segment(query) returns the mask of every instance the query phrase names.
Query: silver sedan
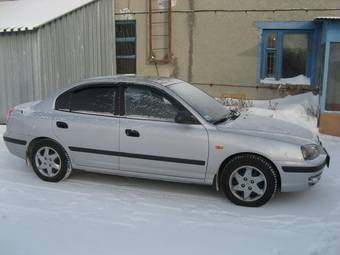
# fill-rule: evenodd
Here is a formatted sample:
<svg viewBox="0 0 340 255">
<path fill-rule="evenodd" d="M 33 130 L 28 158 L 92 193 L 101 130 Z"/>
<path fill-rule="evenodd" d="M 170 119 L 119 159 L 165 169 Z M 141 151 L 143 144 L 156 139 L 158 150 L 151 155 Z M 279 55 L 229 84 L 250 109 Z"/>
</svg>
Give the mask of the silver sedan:
<svg viewBox="0 0 340 255">
<path fill-rule="evenodd" d="M 301 127 L 282 121 L 229 110 L 205 93 L 193 86 L 180 80 L 165 78 L 147 78 L 131 76 L 115 76 L 94 78 L 80 82 L 49 99 L 19 105 L 10 110 L 7 117 L 7 129 L 4 135 L 4 139 L 10 152 L 26 160 L 27 163 L 43 181 L 58 182 L 68 177 L 74 169 L 118 175 L 181 182 L 212 185 L 223 192 L 234 204 L 246 206 L 261 206 L 271 199 L 277 191 L 288 192 L 304 190 L 318 182 L 325 166 L 329 164 L 329 156 L 316 135 Z"/>
</svg>

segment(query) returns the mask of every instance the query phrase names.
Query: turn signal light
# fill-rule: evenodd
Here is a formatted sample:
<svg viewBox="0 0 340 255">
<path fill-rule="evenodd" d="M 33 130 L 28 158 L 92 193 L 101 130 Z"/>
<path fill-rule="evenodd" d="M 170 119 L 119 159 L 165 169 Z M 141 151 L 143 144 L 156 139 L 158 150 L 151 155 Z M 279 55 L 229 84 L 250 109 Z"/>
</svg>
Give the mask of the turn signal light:
<svg viewBox="0 0 340 255">
<path fill-rule="evenodd" d="M 215 147 L 217 150 L 221 150 L 224 149 L 224 145 L 222 144 L 216 144 Z"/>
</svg>

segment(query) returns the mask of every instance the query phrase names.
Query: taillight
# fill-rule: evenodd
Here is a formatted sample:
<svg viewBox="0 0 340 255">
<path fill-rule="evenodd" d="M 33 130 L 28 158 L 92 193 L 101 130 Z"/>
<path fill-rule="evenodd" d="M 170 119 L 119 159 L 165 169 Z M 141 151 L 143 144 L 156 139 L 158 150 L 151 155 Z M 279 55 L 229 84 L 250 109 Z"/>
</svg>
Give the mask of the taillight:
<svg viewBox="0 0 340 255">
<path fill-rule="evenodd" d="M 7 111 L 5 120 L 6 122 L 5 121 L 6 125 L 7 125 L 10 119 L 11 115 L 14 110 L 14 108 L 11 108 L 11 109 Z"/>
</svg>

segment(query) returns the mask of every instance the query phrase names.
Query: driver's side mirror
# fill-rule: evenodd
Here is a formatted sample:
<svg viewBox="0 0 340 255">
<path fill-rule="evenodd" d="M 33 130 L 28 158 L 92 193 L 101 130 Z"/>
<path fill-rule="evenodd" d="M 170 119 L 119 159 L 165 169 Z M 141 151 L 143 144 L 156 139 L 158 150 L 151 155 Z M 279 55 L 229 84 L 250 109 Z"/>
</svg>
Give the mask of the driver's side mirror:
<svg viewBox="0 0 340 255">
<path fill-rule="evenodd" d="M 199 121 L 188 111 L 181 111 L 176 115 L 175 120 L 176 123 L 185 124 L 199 124 Z"/>
</svg>

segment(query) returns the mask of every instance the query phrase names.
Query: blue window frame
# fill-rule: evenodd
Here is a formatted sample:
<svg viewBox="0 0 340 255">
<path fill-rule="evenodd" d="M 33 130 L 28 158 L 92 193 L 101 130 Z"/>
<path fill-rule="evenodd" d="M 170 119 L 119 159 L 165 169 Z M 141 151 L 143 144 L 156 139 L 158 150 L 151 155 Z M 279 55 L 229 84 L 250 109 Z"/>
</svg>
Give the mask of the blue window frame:
<svg viewBox="0 0 340 255">
<path fill-rule="evenodd" d="M 310 78 L 311 84 L 314 84 L 315 79 L 317 46 L 318 45 L 317 34 L 317 28 L 313 22 L 257 22 L 257 26 L 262 30 L 259 57 L 259 76 L 260 80 L 267 78 L 272 78 L 276 80 L 279 80 L 283 78 L 292 78 L 299 75 L 303 75 Z"/>
<path fill-rule="evenodd" d="M 132 74 L 136 73 L 136 20 L 117 20 L 115 24 L 116 32 L 116 56 L 117 70 L 117 74 Z"/>
</svg>

